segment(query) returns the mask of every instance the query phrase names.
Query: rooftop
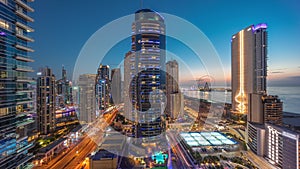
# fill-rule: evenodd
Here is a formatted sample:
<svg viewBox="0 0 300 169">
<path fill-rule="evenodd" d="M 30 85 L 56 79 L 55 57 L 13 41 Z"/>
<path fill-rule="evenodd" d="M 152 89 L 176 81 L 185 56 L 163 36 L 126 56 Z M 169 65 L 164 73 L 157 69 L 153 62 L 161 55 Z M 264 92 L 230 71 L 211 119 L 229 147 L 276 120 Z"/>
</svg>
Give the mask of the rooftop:
<svg viewBox="0 0 300 169">
<path fill-rule="evenodd" d="M 181 132 L 180 135 L 188 145 L 192 147 L 209 146 L 215 146 L 230 145 L 234 145 L 238 143 L 234 140 L 229 138 L 225 135 L 223 133 L 217 132 Z"/>
<path fill-rule="evenodd" d="M 55 141 L 49 145 L 39 150 L 41 151 L 38 152 L 42 153 L 45 153 L 49 151 L 55 147 L 56 146 L 60 144 L 66 140 L 66 138 L 61 138 Z"/>
<path fill-rule="evenodd" d="M 117 157 L 118 156 L 106 150 L 100 149 L 96 154 L 91 157 L 92 160 L 99 160 L 108 159 L 112 159 Z"/>
</svg>

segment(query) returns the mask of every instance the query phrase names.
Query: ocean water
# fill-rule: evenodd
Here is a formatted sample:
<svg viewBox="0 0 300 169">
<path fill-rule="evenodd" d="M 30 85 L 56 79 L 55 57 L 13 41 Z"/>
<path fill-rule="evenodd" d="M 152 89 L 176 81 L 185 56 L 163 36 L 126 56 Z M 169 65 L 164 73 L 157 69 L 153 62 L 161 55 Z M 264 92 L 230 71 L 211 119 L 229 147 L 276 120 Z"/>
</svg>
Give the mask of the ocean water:
<svg viewBox="0 0 300 169">
<path fill-rule="evenodd" d="M 288 112 L 300 114 L 300 86 L 298 87 L 268 87 L 267 92 L 268 90 L 268 94 L 273 95 L 278 95 L 278 96 L 283 102 L 283 111 Z M 190 97 L 199 98 L 209 100 L 216 102 L 222 102 L 231 103 L 231 92 L 215 91 L 210 92 L 192 91 L 183 90 L 184 94 Z"/>
</svg>

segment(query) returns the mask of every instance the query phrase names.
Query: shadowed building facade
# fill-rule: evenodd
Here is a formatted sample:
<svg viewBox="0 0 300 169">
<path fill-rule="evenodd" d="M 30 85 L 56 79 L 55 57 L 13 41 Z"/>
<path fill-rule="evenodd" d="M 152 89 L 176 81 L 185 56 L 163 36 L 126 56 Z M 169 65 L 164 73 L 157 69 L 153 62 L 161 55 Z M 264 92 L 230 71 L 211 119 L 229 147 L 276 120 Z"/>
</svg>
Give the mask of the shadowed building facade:
<svg viewBox="0 0 300 169">
<path fill-rule="evenodd" d="M 41 135 L 45 135 L 52 134 L 55 130 L 55 95 L 56 97 L 55 89 L 56 85 L 55 81 L 55 77 L 52 72 L 51 68 L 46 67 L 46 68 L 41 69 L 40 74 L 37 79 L 37 100 L 38 130 Z"/>
</svg>

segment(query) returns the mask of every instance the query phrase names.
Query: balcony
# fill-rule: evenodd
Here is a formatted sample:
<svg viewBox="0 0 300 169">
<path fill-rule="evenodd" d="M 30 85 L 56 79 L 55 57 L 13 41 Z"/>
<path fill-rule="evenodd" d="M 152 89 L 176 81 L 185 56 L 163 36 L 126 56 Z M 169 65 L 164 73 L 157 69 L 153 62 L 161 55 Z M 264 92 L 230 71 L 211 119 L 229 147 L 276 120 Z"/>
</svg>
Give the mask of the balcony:
<svg viewBox="0 0 300 169">
<path fill-rule="evenodd" d="M 34 22 L 34 19 L 25 14 L 24 14 L 22 10 L 18 10 L 17 9 L 16 14 L 21 17 L 30 22 Z"/>
<path fill-rule="evenodd" d="M 17 93 L 30 93 L 35 91 L 31 89 L 26 88 L 28 89 L 21 88 L 17 89 L 19 88 L 15 89 Z"/>
<path fill-rule="evenodd" d="M 17 65 L 15 68 L 16 71 L 25 72 L 33 72 L 35 71 L 31 68 L 33 67 L 25 66 Z"/>
<path fill-rule="evenodd" d="M 35 40 L 30 37 L 26 36 L 23 34 L 18 34 L 17 32 L 16 36 L 19 38 L 29 42 L 35 42 L 33 41 Z"/>
<path fill-rule="evenodd" d="M 34 29 L 22 23 L 18 22 L 16 22 L 16 24 L 17 26 L 22 28 L 26 30 L 28 32 L 34 32 Z"/>
<path fill-rule="evenodd" d="M 27 11 L 32 12 L 34 12 L 34 9 L 29 6 L 25 3 L 20 0 L 16 0 L 16 3 L 27 10 Z"/>
<path fill-rule="evenodd" d="M 16 125 L 18 127 L 24 126 L 29 124 L 34 123 L 34 120 L 30 119 L 29 119 L 22 121 L 18 121 Z"/>
<path fill-rule="evenodd" d="M 30 77 L 16 77 L 16 82 L 34 82 L 34 80 Z"/>
<path fill-rule="evenodd" d="M 34 113 L 34 111 L 29 109 L 28 110 L 24 110 L 24 111 L 16 114 L 16 118 L 17 117 L 27 116 L 29 114 Z"/>
<path fill-rule="evenodd" d="M 30 52 L 34 52 L 34 50 L 28 47 L 17 44 L 16 43 L 15 47 L 22 50 Z"/>
<path fill-rule="evenodd" d="M 15 56 L 15 59 L 18 60 L 26 62 L 34 62 L 34 60 L 32 59 L 20 56 Z"/>
</svg>

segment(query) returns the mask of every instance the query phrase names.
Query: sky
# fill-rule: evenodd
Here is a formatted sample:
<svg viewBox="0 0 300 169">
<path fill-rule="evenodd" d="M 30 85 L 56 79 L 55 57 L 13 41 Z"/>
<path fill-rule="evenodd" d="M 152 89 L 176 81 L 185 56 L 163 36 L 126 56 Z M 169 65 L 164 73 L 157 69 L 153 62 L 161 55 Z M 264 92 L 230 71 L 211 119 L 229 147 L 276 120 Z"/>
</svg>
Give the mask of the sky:
<svg viewBox="0 0 300 169">
<path fill-rule="evenodd" d="M 267 0 L 263 1 L 259 0 L 246 1 L 236 0 L 184 0 L 143 0 L 142 8 L 149 8 L 161 13 L 166 13 L 177 16 L 186 20 L 194 25 L 204 33 L 215 48 L 224 69 L 226 80 L 230 80 L 231 49 L 230 42 L 231 36 L 246 27 L 253 24 L 264 23 L 268 23 L 268 81 L 270 85 L 300 85 L 300 50 L 299 46 L 300 38 L 300 2 L 297 0 Z M 36 31 L 32 35 L 36 41 L 31 45 L 36 51 L 32 54 L 35 61 L 32 65 L 35 70 L 45 66 L 51 67 L 58 78 L 62 77 L 60 71 L 62 65 L 64 65 L 71 79 L 73 70 L 76 60 L 85 44 L 92 35 L 103 26 L 121 17 L 132 14 L 136 11 L 141 8 L 141 2 L 137 0 L 55 0 L 41 1 L 37 0 L 31 4 L 36 11 L 30 15 L 36 20 L 32 25 Z M 180 56 L 187 64 L 193 72 L 194 76 L 200 77 L 206 74 L 201 70 L 202 65 L 193 62 L 194 53 L 180 42 L 167 38 L 167 50 Z M 103 61 L 103 64 L 108 64 L 112 67 L 117 66 L 124 57 L 125 53 L 130 50 L 130 38 L 126 38 L 111 49 Z M 183 81 L 188 80 L 189 76 L 185 76 L 183 72 L 180 79 Z M 179 31 L 184 28 L 178 26 Z M 103 44 L 107 40 L 103 37 Z"/>
</svg>

